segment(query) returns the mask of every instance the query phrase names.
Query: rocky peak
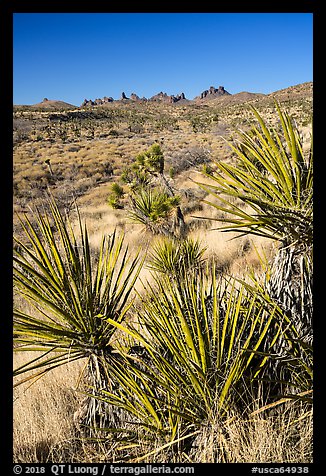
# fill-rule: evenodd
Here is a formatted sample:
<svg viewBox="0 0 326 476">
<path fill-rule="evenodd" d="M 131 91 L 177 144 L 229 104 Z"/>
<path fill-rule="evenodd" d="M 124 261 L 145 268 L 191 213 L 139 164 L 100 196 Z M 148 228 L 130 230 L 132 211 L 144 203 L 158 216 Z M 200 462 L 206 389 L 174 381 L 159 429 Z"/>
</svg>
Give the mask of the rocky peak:
<svg viewBox="0 0 326 476">
<path fill-rule="evenodd" d="M 215 86 L 210 86 L 210 88 L 209 89 L 202 92 L 199 97 L 201 99 L 211 99 L 224 95 L 230 95 L 230 93 L 229 92 L 225 90 L 224 86 L 220 86 L 217 88 L 213 87 Z"/>
<path fill-rule="evenodd" d="M 104 96 L 102 99 L 98 98 L 93 101 L 93 100 L 84 99 L 83 104 L 82 102 L 81 107 L 100 105 L 115 101 L 114 100 L 112 97 L 110 97 Z"/>
<path fill-rule="evenodd" d="M 120 98 L 121 101 L 129 100 L 136 101 L 146 101 L 161 102 L 165 103 L 170 104 L 176 103 L 180 101 L 188 101 L 185 96 L 183 92 L 179 94 L 175 95 L 169 95 L 161 90 L 160 92 L 148 99 L 144 97 L 140 98 L 136 93 L 132 92 L 129 99 L 123 91 Z M 220 86 L 216 89 L 214 86 L 210 86 L 207 90 L 203 91 L 200 95 L 193 99 L 197 100 L 205 99 L 213 99 L 220 96 L 227 95 L 231 94 L 225 90 L 224 86 Z M 85 99 L 80 107 L 94 106 L 109 103 L 115 100 L 111 97 L 104 96 L 103 98 L 99 98 L 92 100 Z M 46 97 L 43 102 L 47 101 Z"/>
<path fill-rule="evenodd" d="M 174 103 L 186 98 L 184 93 L 179 94 L 175 96 L 176 95 L 167 95 L 167 93 L 163 93 L 162 91 L 157 94 L 151 97 L 150 100 L 151 101 L 159 102 Z"/>
<path fill-rule="evenodd" d="M 168 96 L 167 97 L 167 93 L 163 93 L 162 91 L 153 96 L 148 100 L 153 101 L 161 101 L 166 100 Z"/>
<path fill-rule="evenodd" d="M 135 93 L 131 93 L 130 98 L 130 99 L 135 101 L 139 101 L 142 99 Z"/>
</svg>

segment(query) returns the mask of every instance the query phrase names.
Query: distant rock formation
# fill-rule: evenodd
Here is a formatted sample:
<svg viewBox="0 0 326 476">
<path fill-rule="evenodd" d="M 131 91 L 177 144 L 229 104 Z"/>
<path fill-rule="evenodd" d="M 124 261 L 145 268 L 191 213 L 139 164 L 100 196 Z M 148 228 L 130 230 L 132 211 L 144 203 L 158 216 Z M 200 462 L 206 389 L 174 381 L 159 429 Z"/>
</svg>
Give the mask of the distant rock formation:
<svg viewBox="0 0 326 476">
<path fill-rule="evenodd" d="M 131 93 L 130 98 L 130 99 L 135 101 L 139 101 L 142 99 L 135 93 Z"/>
<path fill-rule="evenodd" d="M 136 93 L 132 92 L 129 99 L 123 91 L 121 94 L 120 101 L 126 101 L 130 100 L 138 102 L 139 101 L 144 101 L 161 102 L 169 104 L 180 102 L 187 102 L 189 101 L 185 96 L 183 92 L 179 94 L 175 95 L 169 95 L 162 91 L 148 99 L 144 97 L 140 98 Z M 230 95 L 230 93 L 224 89 L 224 86 L 220 86 L 216 88 L 212 86 L 207 90 L 203 91 L 200 95 L 193 99 L 195 100 L 206 99 L 212 99 L 221 96 L 226 95 Z M 102 99 L 98 98 L 94 100 L 89 100 L 85 99 L 80 107 L 94 106 L 101 105 L 108 103 L 116 101 L 111 97 L 104 96 Z"/>
<path fill-rule="evenodd" d="M 107 103 L 112 102 L 115 100 L 111 97 L 107 97 L 105 95 L 102 101 L 104 102 L 102 103 Z"/>
<path fill-rule="evenodd" d="M 150 98 L 148 99 L 151 101 L 166 101 L 168 96 L 166 95 L 168 94 L 164 93 L 162 91 L 158 93 Z"/>
<path fill-rule="evenodd" d="M 201 99 L 211 99 L 224 95 L 230 95 L 230 93 L 224 89 L 224 86 L 220 86 L 217 88 L 213 87 L 215 86 L 210 86 L 210 88 L 209 89 L 202 92 L 199 97 L 195 98 L 196 99 L 200 98 Z"/>
<path fill-rule="evenodd" d="M 82 102 L 81 107 L 85 107 L 90 106 L 100 105 L 112 102 L 115 100 L 111 97 L 106 97 L 105 95 L 102 99 L 98 98 L 93 101 L 94 100 L 90 100 L 84 99 L 83 104 Z"/>
<path fill-rule="evenodd" d="M 157 94 L 153 96 L 149 99 L 150 101 L 159 102 L 173 103 L 177 102 L 181 100 L 185 100 L 185 94 L 183 93 L 176 95 L 177 96 L 171 95 L 167 95 L 167 93 L 163 93 L 162 91 Z"/>
</svg>

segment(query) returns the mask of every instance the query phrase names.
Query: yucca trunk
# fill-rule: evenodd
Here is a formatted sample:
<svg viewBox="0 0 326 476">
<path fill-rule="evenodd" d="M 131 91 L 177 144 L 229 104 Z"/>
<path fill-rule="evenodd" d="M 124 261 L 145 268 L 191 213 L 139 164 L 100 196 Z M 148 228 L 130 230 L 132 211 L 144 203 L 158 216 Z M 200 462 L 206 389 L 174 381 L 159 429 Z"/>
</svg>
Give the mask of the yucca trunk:
<svg viewBox="0 0 326 476">
<path fill-rule="evenodd" d="M 268 384 L 269 389 L 276 395 L 293 394 L 293 389 L 297 392 L 312 389 L 312 351 L 313 337 L 312 314 L 313 310 L 312 289 L 313 276 L 312 259 L 309 252 L 298 251 L 292 246 L 287 246 L 279 249 L 272 263 L 270 277 L 266 284 L 266 291 L 269 296 L 280 308 L 289 321 L 288 329 L 283 339 L 279 340 L 274 350 L 278 357 L 266 367 L 266 373 L 271 382 L 278 382 L 273 384 Z M 293 387 L 293 376 L 296 371 L 299 379 L 295 383 L 297 387 Z"/>
<path fill-rule="evenodd" d="M 96 397 L 103 391 L 107 391 L 112 390 L 113 384 L 107 371 L 110 356 L 102 352 L 100 356 L 92 354 L 89 358 L 87 368 L 85 369 L 84 382 L 86 397 L 82 400 L 73 417 L 76 427 L 85 435 L 96 436 L 101 428 L 114 425 L 121 422 L 121 409 L 109 405 Z"/>
<path fill-rule="evenodd" d="M 304 341 L 311 342 L 312 338 L 312 312 L 313 308 L 312 295 L 312 287 L 313 277 L 312 260 L 309 252 L 304 252 L 296 250 L 294 246 L 287 246 L 279 249 L 271 268 L 271 275 L 267 285 L 267 291 L 271 297 L 293 321 L 300 336 Z"/>
<path fill-rule="evenodd" d="M 292 395 L 311 390 L 312 382 L 312 285 L 313 195 L 313 158 L 312 135 L 309 150 L 304 150 L 302 137 L 294 122 L 286 112 L 282 112 L 279 105 L 275 103 L 279 124 L 278 130 L 267 125 L 255 108 L 250 107 L 258 123 L 248 132 L 239 131 L 239 139 L 228 143 L 235 155 L 236 161 L 232 164 L 221 161 L 216 162 L 217 170 L 211 174 L 206 174 L 216 185 L 199 184 L 208 192 L 219 201 L 215 202 L 205 201 L 224 214 L 218 219 L 226 224 L 221 230 L 226 231 L 239 232 L 239 236 L 249 234 L 256 235 L 279 241 L 279 248 L 274 260 L 269 267 L 264 286 L 255 279 L 255 286 L 262 298 L 277 306 L 288 328 L 283 331 L 272 361 L 266 368 L 266 379 L 278 381 L 274 387 L 267 384 L 268 391 L 279 393 L 285 392 Z M 268 340 L 263 352 L 269 353 Z"/>
</svg>

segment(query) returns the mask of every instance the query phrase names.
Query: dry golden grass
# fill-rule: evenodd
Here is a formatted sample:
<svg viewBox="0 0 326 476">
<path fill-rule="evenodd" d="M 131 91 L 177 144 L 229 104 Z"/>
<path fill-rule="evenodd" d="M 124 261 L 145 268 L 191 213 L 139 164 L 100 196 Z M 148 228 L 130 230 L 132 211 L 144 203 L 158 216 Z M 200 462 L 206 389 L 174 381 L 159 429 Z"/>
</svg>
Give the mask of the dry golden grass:
<svg viewBox="0 0 326 476">
<path fill-rule="evenodd" d="M 14 462 L 38 462 L 57 461 L 61 459 L 69 447 L 69 443 L 76 438 L 73 422 L 73 414 L 81 397 L 75 390 L 82 363 L 74 363 L 56 369 L 32 385 L 26 383 L 14 388 L 14 435 Z M 24 363 L 29 358 L 35 358 L 35 355 L 19 353 L 15 353 L 14 360 L 15 368 Z M 67 461 L 71 458 L 73 454 L 67 454 Z M 64 452 L 60 458 L 60 451 Z M 22 377 L 16 377 L 18 381 Z"/>
<path fill-rule="evenodd" d="M 217 419 L 203 428 L 196 441 L 197 448 L 191 456 L 191 462 L 220 463 L 312 463 L 312 449 L 313 425 L 311 412 L 306 412 L 303 407 L 297 407 L 290 403 L 286 403 L 282 408 L 278 409 L 272 414 L 261 414 L 251 417 L 244 417 L 230 413 L 226 421 L 222 422 Z"/>
<path fill-rule="evenodd" d="M 84 395 L 76 388 L 83 362 L 76 362 L 54 370 L 31 386 L 24 384 L 16 388 L 14 394 L 14 463 L 32 463 L 53 462 L 57 463 L 80 462 L 104 462 L 134 461 L 144 455 L 149 454 L 142 462 L 177 463 L 224 463 L 228 462 L 261 463 L 312 463 L 312 415 L 301 405 L 290 403 L 283 404 L 269 412 L 262 412 L 251 417 L 242 415 L 234 411 L 230 411 L 226 419 L 220 420 L 213 411 L 210 420 L 203 424 L 192 445 L 191 453 L 185 454 L 181 449 L 173 448 L 160 450 L 160 446 L 154 442 L 139 441 L 139 447 L 125 451 L 119 450 L 121 444 L 109 442 L 91 442 L 82 438 L 74 424 L 73 415 Z M 28 356 L 17 353 L 15 357 L 15 366 L 23 363 Z"/>
</svg>

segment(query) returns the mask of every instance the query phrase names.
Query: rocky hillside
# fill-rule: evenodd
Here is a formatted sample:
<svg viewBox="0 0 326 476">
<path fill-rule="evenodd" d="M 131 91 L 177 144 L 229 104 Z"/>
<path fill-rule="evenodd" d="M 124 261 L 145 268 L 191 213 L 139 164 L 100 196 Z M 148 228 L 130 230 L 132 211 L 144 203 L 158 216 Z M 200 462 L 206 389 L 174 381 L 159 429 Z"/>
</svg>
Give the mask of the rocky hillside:
<svg viewBox="0 0 326 476">
<path fill-rule="evenodd" d="M 157 102 L 171 104 L 178 102 L 187 102 L 187 100 L 184 93 L 179 94 L 175 95 L 169 95 L 166 93 L 161 91 L 155 95 L 148 99 L 144 97 L 140 98 L 135 92 L 131 93 L 130 98 L 126 96 L 125 92 L 122 92 L 119 101 L 124 101 L 149 102 L 147 101 L 153 102 Z M 81 105 L 81 108 L 85 107 L 102 105 L 116 101 L 111 97 L 106 96 L 102 98 L 98 98 L 94 100 L 89 99 L 85 99 Z"/>
<path fill-rule="evenodd" d="M 307 97 L 312 97 L 312 88 L 314 83 L 310 82 L 293 86 L 268 94 L 256 93 L 245 91 L 234 94 L 229 93 L 223 86 L 214 87 L 210 85 L 209 89 L 203 91 L 197 96 L 191 100 L 186 97 L 184 92 L 174 95 L 170 95 L 162 91 L 149 98 L 138 96 L 134 91 L 129 97 L 123 91 L 119 99 L 115 99 L 111 96 L 104 96 L 103 98 L 89 99 L 85 99 L 79 107 L 83 109 L 98 106 L 109 105 L 113 103 L 119 104 L 144 103 L 189 105 L 194 104 L 208 104 L 208 101 L 211 105 L 222 106 L 240 104 L 273 97 L 280 100 L 286 100 L 290 98 L 294 100 Z M 30 106 L 24 105 L 14 105 L 14 110 L 19 109 L 60 110 L 77 108 L 77 106 L 58 100 L 51 100 L 44 98 L 42 102 Z"/>
</svg>

